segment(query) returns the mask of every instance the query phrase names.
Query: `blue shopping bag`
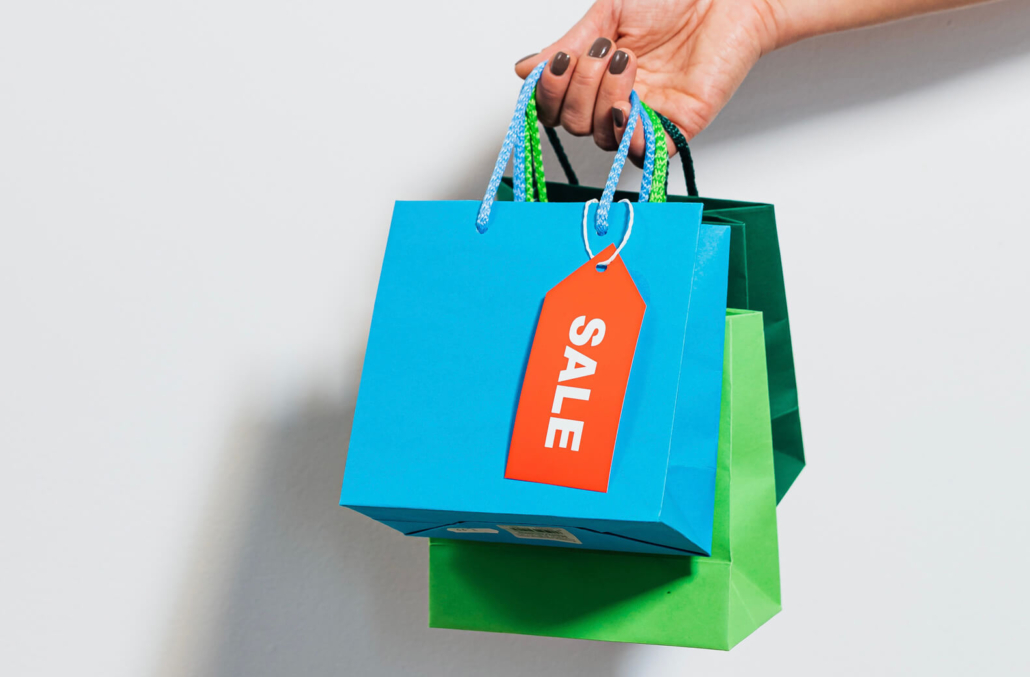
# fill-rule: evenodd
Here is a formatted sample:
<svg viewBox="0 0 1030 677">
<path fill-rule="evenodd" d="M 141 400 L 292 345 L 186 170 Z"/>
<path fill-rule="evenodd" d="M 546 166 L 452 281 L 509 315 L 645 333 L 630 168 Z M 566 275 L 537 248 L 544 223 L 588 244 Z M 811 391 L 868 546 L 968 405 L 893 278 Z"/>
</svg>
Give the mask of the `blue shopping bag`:
<svg viewBox="0 0 1030 677">
<path fill-rule="evenodd" d="M 711 548 L 722 375 L 730 229 L 701 223 L 701 204 L 611 203 L 637 119 L 645 120 L 637 97 L 601 203 L 525 203 L 525 183 L 515 162 L 515 202 L 492 202 L 510 153 L 522 158 L 525 107 L 543 63 L 525 84 L 484 201 L 398 202 L 395 206 L 375 303 L 353 423 L 340 503 L 409 535 L 677 555 L 709 555 Z M 524 372 L 545 294 L 589 260 L 587 252 L 622 243 L 622 260 L 646 305 L 626 388 L 606 492 L 504 478 Z M 653 155 L 653 130 L 648 131 L 648 154 Z"/>
</svg>

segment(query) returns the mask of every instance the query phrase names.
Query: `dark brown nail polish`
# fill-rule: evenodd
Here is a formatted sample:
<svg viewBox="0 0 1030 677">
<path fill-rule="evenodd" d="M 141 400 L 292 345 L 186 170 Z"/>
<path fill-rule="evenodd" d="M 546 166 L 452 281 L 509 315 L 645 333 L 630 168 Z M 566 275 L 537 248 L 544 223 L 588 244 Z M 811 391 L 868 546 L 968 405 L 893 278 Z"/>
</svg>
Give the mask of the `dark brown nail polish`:
<svg viewBox="0 0 1030 677">
<path fill-rule="evenodd" d="M 589 57 L 596 58 L 602 58 L 606 56 L 611 49 L 612 43 L 608 38 L 600 37 L 595 40 L 587 54 Z"/>
<path fill-rule="evenodd" d="M 516 62 L 516 65 L 539 54 L 539 52 L 535 52 L 535 53 L 530 54 L 520 59 Z"/>
<path fill-rule="evenodd" d="M 624 113 L 621 109 L 617 107 L 612 107 L 612 115 L 613 121 L 616 127 L 621 128 L 625 125 L 625 117 Z"/>
<path fill-rule="evenodd" d="M 570 56 L 564 52 L 560 51 L 552 57 L 550 65 L 550 70 L 553 75 L 558 76 L 562 76 L 566 71 L 570 64 Z"/>
<path fill-rule="evenodd" d="M 614 53 L 609 65 L 609 73 L 615 75 L 621 75 L 625 70 L 629 61 L 629 56 L 626 52 L 619 50 Z"/>
</svg>

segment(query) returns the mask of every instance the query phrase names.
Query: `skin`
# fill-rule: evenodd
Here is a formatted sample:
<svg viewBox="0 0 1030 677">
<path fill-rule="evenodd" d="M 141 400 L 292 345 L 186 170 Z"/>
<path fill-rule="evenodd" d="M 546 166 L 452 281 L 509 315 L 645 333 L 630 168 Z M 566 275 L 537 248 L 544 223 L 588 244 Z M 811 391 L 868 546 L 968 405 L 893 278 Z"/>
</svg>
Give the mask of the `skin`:
<svg viewBox="0 0 1030 677">
<path fill-rule="evenodd" d="M 974 4 L 980 0 L 598 0 L 564 36 L 537 54 L 517 62 L 516 73 L 524 79 L 542 60 L 552 61 L 541 77 L 536 93 L 539 118 L 545 126 L 561 126 L 575 136 L 592 136 L 598 147 L 614 151 L 621 140 L 623 127 L 613 109 L 622 110 L 622 121 L 628 120 L 630 92 L 635 88 L 641 99 L 672 120 L 690 140 L 711 122 L 735 92 L 752 67 L 765 54 L 808 37 L 887 22 L 929 12 Z M 631 140 L 630 156 L 639 164 L 644 150 L 643 134 L 639 127 Z M 618 50 L 628 55 L 628 62 L 621 74 L 610 73 L 609 65 Z M 560 76 L 552 71 L 553 57 L 561 51 L 569 56 L 569 66 Z M 607 38 L 612 44 L 604 56 L 592 57 L 588 53 L 598 38 Z"/>
</svg>

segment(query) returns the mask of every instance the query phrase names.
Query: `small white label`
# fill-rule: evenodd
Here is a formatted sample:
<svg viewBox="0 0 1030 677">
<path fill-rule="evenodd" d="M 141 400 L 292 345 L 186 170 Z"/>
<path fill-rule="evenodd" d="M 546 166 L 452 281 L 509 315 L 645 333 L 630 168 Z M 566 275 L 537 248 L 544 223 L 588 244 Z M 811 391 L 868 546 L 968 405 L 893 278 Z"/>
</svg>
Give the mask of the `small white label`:
<svg viewBox="0 0 1030 677">
<path fill-rule="evenodd" d="M 544 540 L 576 544 L 581 544 L 580 540 L 566 529 L 555 527 L 497 525 L 499 528 L 507 531 L 517 538 L 521 539 Z"/>
<path fill-rule="evenodd" d="M 490 528 L 448 528 L 447 530 L 451 532 L 458 533 L 492 534 L 498 534 L 498 530 Z"/>
</svg>

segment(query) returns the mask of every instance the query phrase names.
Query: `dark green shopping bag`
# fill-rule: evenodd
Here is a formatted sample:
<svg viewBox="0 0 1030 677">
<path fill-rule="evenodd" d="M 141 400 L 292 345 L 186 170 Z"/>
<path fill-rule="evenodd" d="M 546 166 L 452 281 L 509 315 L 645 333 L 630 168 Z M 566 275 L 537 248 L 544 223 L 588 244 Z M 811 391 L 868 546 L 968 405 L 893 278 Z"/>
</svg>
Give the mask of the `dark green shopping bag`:
<svg viewBox="0 0 1030 677">
<path fill-rule="evenodd" d="M 704 205 L 703 221 L 731 226 L 731 245 L 727 307 L 761 311 L 764 320 L 778 503 L 805 466 L 805 461 L 792 345 L 774 208 L 771 204 L 698 197 L 688 147 L 677 140 L 690 197 L 668 195 L 668 202 L 696 202 Z M 547 202 L 580 202 L 600 198 L 602 189 L 576 185 L 575 175 L 553 130 L 547 129 L 549 137 L 571 183 L 546 182 Z M 498 200 L 512 200 L 511 179 L 505 178 L 497 196 Z M 637 194 L 618 190 L 614 199 L 636 201 Z"/>
<path fill-rule="evenodd" d="M 429 581 L 430 627 L 487 631 L 728 650 L 781 610 L 776 515 L 776 499 L 762 315 L 747 311 L 727 311 L 712 557 L 648 555 L 437 539 L 431 539 Z"/>
</svg>

